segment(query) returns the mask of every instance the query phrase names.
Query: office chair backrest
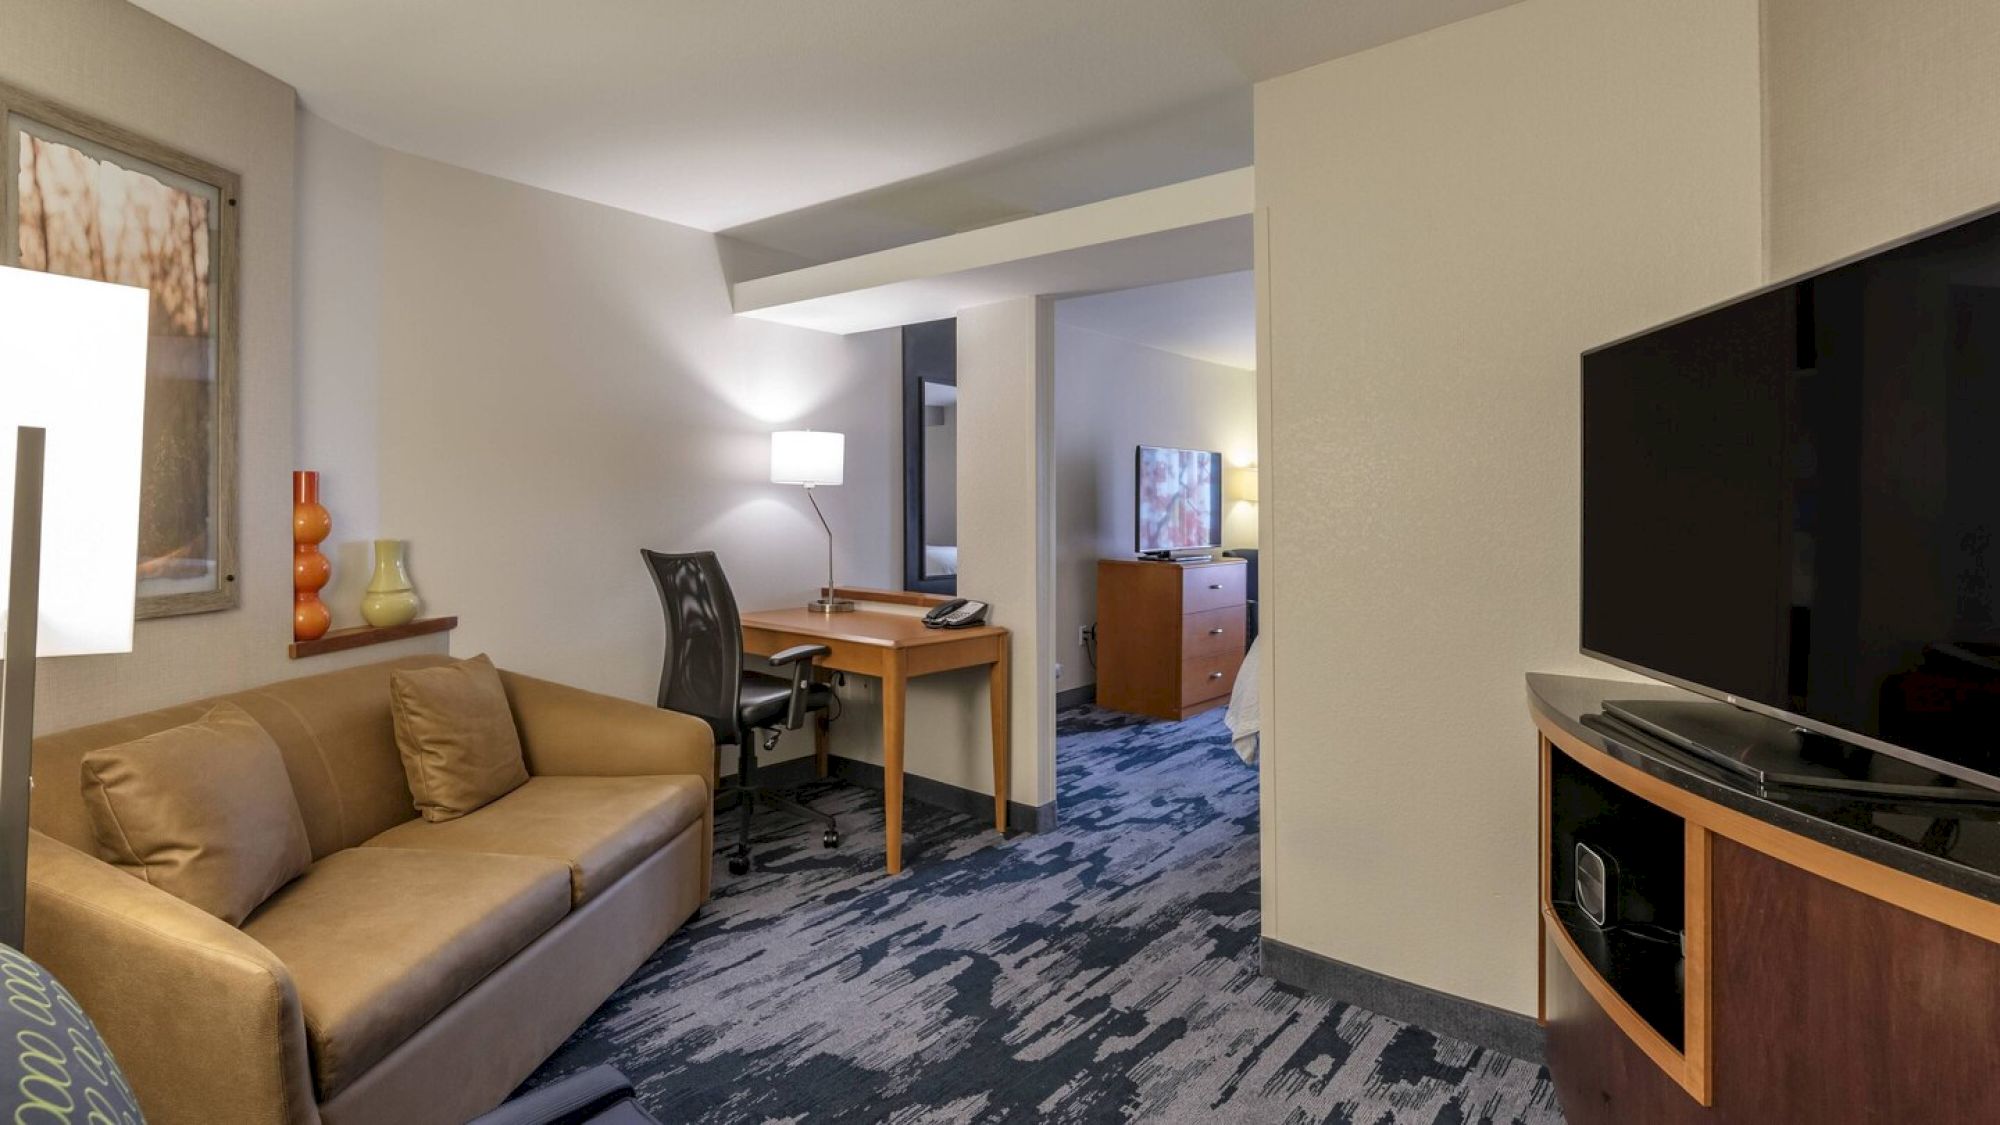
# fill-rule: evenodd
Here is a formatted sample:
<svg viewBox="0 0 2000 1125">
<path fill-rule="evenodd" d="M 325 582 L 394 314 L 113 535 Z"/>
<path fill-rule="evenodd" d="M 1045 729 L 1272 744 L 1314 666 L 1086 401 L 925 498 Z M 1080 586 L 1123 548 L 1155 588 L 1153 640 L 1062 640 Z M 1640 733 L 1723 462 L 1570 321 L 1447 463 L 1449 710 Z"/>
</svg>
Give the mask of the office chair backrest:
<svg viewBox="0 0 2000 1125">
<path fill-rule="evenodd" d="M 657 706 L 707 720 L 719 744 L 739 745 L 742 737 L 738 722 L 743 656 L 739 611 L 717 556 L 711 551 L 671 554 L 641 549 L 662 600 L 666 629 L 666 640 Z"/>
</svg>

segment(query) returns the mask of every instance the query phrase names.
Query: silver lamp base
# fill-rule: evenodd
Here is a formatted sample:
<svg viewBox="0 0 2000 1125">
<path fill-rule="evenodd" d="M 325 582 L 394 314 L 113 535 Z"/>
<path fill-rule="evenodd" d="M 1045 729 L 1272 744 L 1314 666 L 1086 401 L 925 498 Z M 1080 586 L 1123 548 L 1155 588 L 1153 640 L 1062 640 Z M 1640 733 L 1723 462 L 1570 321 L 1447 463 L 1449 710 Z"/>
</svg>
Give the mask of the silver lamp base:
<svg viewBox="0 0 2000 1125">
<path fill-rule="evenodd" d="M 855 611 L 856 605 L 854 601 L 843 599 L 821 599 L 809 602 L 807 608 L 814 611 L 830 614 Z"/>
</svg>

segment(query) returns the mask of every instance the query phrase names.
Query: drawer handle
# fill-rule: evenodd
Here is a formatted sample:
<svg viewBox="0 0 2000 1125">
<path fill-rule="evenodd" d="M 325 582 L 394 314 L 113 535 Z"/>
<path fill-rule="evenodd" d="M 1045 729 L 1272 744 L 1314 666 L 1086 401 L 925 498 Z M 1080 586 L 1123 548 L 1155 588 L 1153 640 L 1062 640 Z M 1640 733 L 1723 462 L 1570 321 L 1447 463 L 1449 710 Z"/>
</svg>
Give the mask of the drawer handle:
<svg viewBox="0 0 2000 1125">
<path fill-rule="evenodd" d="M 1220 627 L 1209 630 L 1209 635 L 1222 635 L 1225 633 L 1225 629 Z"/>
<path fill-rule="evenodd" d="M 1224 673 L 1220 671 L 1215 671 L 1208 674 L 1211 680 L 1223 678 Z"/>
<path fill-rule="evenodd" d="M 1223 584 L 1219 583 L 1212 584 L 1209 584 L 1208 589 L 1219 591 L 1223 589 Z"/>
</svg>

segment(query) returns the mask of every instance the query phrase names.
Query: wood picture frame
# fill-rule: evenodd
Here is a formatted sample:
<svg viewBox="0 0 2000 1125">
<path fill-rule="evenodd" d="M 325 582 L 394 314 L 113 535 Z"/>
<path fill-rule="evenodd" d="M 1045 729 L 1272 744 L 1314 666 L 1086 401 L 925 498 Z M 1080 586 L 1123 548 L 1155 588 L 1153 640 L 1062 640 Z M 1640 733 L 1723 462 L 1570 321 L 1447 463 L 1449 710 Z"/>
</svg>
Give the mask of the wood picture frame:
<svg viewBox="0 0 2000 1125">
<path fill-rule="evenodd" d="M 241 604 L 237 578 L 239 515 L 238 350 L 239 214 L 240 176 L 149 137 L 0 82 L 0 149 L 4 149 L 4 175 L 0 175 L 0 263 L 50 270 L 75 242 L 52 237 L 50 217 L 79 226 L 89 253 L 56 272 L 143 287 L 153 293 L 153 335 L 148 351 L 146 446 L 135 617 L 145 619 L 228 610 Z M 43 157 L 66 160 L 61 187 L 51 187 L 40 175 Z M 32 214 L 40 227 L 31 239 L 23 232 Z M 173 277 L 161 271 L 173 253 Z M 163 213 L 181 225 L 167 231 Z M 24 152 L 34 161 L 24 178 Z"/>
</svg>

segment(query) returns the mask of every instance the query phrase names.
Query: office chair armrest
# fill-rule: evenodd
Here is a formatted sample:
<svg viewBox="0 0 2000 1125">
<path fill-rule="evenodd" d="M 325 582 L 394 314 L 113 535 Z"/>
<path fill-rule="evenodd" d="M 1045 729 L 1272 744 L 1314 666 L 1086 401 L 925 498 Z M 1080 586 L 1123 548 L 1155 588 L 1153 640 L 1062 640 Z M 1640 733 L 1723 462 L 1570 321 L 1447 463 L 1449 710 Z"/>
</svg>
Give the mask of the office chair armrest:
<svg viewBox="0 0 2000 1125">
<path fill-rule="evenodd" d="M 830 655 L 831 651 L 828 646 L 820 644 L 802 644 L 784 650 L 766 659 L 766 663 L 774 667 L 791 665 L 801 661 L 814 662 L 823 657 Z"/>
<path fill-rule="evenodd" d="M 787 711 L 786 729 L 795 730 L 803 726 L 806 717 L 810 691 L 809 672 L 817 660 L 830 654 L 830 647 L 820 644 L 802 644 L 782 651 L 768 658 L 766 662 L 773 667 L 791 666 L 790 700 Z"/>
</svg>

